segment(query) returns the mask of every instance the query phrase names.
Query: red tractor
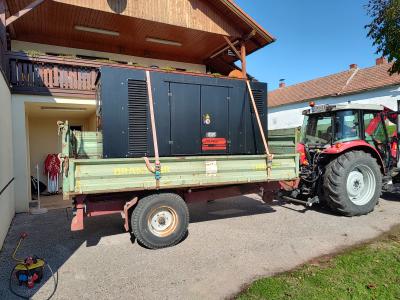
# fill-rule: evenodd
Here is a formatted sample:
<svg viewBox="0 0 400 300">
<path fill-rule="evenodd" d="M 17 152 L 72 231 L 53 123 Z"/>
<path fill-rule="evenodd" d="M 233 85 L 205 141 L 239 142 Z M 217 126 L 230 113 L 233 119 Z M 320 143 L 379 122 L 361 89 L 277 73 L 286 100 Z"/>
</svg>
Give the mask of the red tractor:
<svg viewBox="0 0 400 300">
<path fill-rule="evenodd" d="M 352 104 L 315 106 L 311 101 L 311 108 L 303 112 L 305 117 L 302 129 L 301 143 L 297 145 L 300 156 L 300 179 L 296 188 L 287 189 L 282 195 L 283 200 L 304 204 L 308 206 L 321 202 L 325 204 L 335 212 L 347 216 L 354 216 L 366 214 L 373 210 L 379 199 L 382 191 L 393 191 L 394 183 L 400 182 L 400 115 L 400 100 L 399 103 L 399 111 L 393 111 L 381 105 Z"/>
</svg>

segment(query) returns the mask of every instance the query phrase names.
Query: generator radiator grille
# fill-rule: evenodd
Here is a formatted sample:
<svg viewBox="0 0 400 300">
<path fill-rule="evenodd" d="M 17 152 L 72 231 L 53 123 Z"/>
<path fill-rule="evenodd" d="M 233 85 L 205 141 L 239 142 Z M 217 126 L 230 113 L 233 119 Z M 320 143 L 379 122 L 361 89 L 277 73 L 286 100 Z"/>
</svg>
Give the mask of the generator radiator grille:
<svg viewBox="0 0 400 300">
<path fill-rule="evenodd" d="M 129 137 L 128 152 L 129 156 L 138 157 L 147 155 L 147 116 L 148 100 L 147 85 L 146 81 L 128 79 L 128 129 Z"/>
<path fill-rule="evenodd" d="M 253 94 L 257 109 L 257 110 L 260 116 L 265 114 L 265 108 L 266 104 L 265 101 L 266 101 L 263 96 L 263 94 L 264 94 L 262 90 L 252 89 Z M 254 113 L 253 108 L 252 109 L 252 113 Z"/>
</svg>

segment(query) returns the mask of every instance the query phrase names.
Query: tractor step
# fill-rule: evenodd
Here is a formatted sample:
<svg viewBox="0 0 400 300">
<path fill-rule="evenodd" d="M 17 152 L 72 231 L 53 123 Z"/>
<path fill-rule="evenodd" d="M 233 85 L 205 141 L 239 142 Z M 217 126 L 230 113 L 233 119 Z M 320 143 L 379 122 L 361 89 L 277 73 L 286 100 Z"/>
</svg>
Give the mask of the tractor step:
<svg viewBox="0 0 400 300">
<path fill-rule="evenodd" d="M 312 207 L 314 204 L 318 204 L 319 203 L 319 199 L 318 196 L 312 197 L 314 198 L 309 198 L 307 201 L 301 200 L 287 196 L 282 196 L 281 198 L 286 201 L 289 202 L 300 204 L 301 204 L 307 207 Z"/>
</svg>

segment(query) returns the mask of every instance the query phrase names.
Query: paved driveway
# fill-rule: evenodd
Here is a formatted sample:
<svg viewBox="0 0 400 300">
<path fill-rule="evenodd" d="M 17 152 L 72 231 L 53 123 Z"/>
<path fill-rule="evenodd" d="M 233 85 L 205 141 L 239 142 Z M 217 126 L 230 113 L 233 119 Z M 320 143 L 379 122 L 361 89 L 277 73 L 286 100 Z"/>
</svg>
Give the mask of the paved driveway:
<svg viewBox="0 0 400 300">
<path fill-rule="evenodd" d="M 374 213 L 367 216 L 349 218 L 334 216 L 322 211 L 302 210 L 302 206 L 286 205 L 265 205 L 256 194 L 190 206 L 191 222 L 187 239 L 176 247 L 159 250 L 148 250 L 131 241 L 128 234 L 123 232 L 120 215 L 100 217 L 87 221 L 85 232 L 73 233 L 69 231 L 70 213 L 64 210 L 55 210 L 40 216 L 22 214 L 16 216 L 0 256 L 0 299 L 13 299 L 8 291 L 8 275 L 11 265 L 9 257 L 21 231 L 27 231 L 30 235 L 22 247 L 21 255 L 32 253 L 45 257 L 59 275 L 59 285 L 54 299 L 219 299 L 229 297 L 240 291 L 244 285 L 261 276 L 267 276 L 290 269 L 315 257 L 376 237 L 400 222 L 400 197 L 393 196 L 387 200 L 381 200 Z M 34 294 L 34 299 L 43 299 L 53 288 L 50 280 Z"/>
</svg>

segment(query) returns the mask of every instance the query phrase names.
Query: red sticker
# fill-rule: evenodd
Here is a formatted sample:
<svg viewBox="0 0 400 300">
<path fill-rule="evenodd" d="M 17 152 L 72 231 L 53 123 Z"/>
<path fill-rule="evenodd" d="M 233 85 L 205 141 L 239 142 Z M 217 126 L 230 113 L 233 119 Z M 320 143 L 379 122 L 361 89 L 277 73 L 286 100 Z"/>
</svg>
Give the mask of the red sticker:
<svg viewBox="0 0 400 300">
<path fill-rule="evenodd" d="M 202 141 L 202 151 L 224 150 L 226 150 L 227 146 L 227 142 L 225 138 L 203 138 Z"/>
</svg>

